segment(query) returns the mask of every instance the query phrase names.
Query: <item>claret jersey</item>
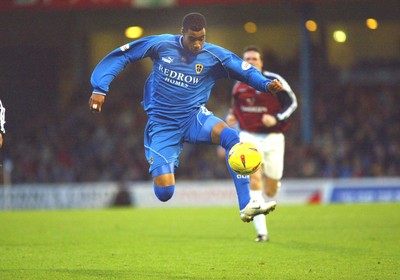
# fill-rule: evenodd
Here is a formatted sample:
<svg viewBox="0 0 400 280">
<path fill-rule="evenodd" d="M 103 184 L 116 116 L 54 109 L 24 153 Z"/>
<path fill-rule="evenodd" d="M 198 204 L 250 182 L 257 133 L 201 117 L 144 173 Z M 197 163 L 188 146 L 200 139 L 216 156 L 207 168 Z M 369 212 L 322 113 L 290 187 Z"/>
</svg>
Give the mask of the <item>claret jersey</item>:
<svg viewBox="0 0 400 280">
<path fill-rule="evenodd" d="M 241 82 L 237 82 L 232 90 L 233 98 L 233 111 L 239 123 L 240 129 L 250 132 L 259 133 L 285 132 L 289 127 L 291 122 L 288 119 L 297 108 L 297 101 L 296 97 L 288 83 L 281 76 L 264 70 L 263 75 L 271 79 L 276 79 L 280 80 L 285 90 L 276 94 L 268 93 L 263 93 L 246 84 Z M 276 117 L 278 121 L 278 125 L 271 127 L 266 127 L 261 121 L 263 114 L 269 114 Z"/>
<path fill-rule="evenodd" d="M 182 120 L 207 102 L 212 88 L 218 78 L 228 78 L 241 81 L 250 85 L 260 91 L 266 92 L 267 84 L 272 81 L 265 77 L 256 69 L 233 53 L 221 47 L 205 42 L 201 51 L 195 55 L 184 47 L 182 41 L 182 35 L 165 34 L 161 35 L 150 36 L 134 41 L 115 50 L 108 55 L 96 66 L 91 78 L 91 82 L 94 89 L 92 93 L 106 94 L 113 79 L 130 63 L 149 57 L 153 63 L 153 68 L 145 84 L 142 104 L 148 115 L 156 119 Z"/>
</svg>

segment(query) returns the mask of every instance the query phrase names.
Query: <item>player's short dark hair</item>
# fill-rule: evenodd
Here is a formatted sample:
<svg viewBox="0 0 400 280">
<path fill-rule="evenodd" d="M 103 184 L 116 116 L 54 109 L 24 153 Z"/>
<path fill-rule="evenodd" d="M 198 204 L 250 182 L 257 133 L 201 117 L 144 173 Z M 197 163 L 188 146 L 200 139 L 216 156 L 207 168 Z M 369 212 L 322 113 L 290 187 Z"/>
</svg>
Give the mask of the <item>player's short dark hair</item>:
<svg viewBox="0 0 400 280">
<path fill-rule="evenodd" d="M 263 61 L 263 53 L 260 48 L 254 45 L 248 45 L 250 46 L 246 46 L 243 51 L 243 54 L 249 51 L 254 51 L 259 53 L 260 55 L 260 57 Z"/>
<path fill-rule="evenodd" d="M 197 32 L 198 31 L 202 30 L 202 29 L 207 27 L 206 19 L 205 18 L 202 14 L 194 12 L 192 13 L 190 13 L 184 16 L 182 23 L 183 31 L 188 31 L 189 29 Z"/>
</svg>

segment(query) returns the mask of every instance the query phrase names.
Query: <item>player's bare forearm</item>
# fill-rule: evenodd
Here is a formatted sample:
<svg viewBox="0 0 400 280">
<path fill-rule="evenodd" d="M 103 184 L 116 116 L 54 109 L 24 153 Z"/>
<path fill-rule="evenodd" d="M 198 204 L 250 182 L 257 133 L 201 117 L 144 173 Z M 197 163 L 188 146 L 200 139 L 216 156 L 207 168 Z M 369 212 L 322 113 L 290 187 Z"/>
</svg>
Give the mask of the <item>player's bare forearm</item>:
<svg viewBox="0 0 400 280">
<path fill-rule="evenodd" d="M 89 100 L 89 109 L 94 112 L 101 112 L 101 110 L 105 100 L 105 95 L 93 93 L 92 94 Z"/>
<path fill-rule="evenodd" d="M 276 120 L 275 116 L 267 114 L 263 114 L 262 119 L 262 123 L 267 127 L 272 127 L 276 125 L 277 123 L 277 118 Z"/>
<path fill-rule="evenodd" d="M 275 79 L 271 81 L 267 86 L 268 91 L 274 94 L 280 91 L 284 90 L 282 83 L 279 80 Z"/>
<path fill-rule="evenodd" d="M 225 120 L 229 127 L 234 127 L 236 125 L 237 121 L 237 120 L 231 109 L 230 111 L 226 117 L 226 119 Z"/>
</svg>

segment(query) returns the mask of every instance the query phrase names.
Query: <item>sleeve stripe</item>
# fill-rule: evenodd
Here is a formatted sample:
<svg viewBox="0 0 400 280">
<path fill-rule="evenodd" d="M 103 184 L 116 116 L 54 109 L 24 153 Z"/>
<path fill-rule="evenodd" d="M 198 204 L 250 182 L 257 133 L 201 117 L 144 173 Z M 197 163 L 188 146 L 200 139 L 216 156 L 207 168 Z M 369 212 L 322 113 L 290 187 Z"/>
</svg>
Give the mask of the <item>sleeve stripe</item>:
<svg viewBox="0 0 400 280">
<path fill-rule="evenodd" d="M 1 99 L 0 102 L 0 130 L 3 134 L 5 133 L 5 129 L 4 124 L 6 123 L 5 120 L 5 109 L 2 104 Z"/>
<path fill-rule="evenodd" d="M 281 121 L 289 118 L 297 108 L 298 106 L 297 100 L 296 96 L 290 86 L 285 79 L 281 76 L 275 73 L 267 71 L 262 72 L 267 78 L 274 79 L 278 79 L 282 84 L 284 88 L 284 89 L 288 94 L 291 100 L 291 104 L 284 112 L 277 114 L 277 118 Z"/>
</svg>

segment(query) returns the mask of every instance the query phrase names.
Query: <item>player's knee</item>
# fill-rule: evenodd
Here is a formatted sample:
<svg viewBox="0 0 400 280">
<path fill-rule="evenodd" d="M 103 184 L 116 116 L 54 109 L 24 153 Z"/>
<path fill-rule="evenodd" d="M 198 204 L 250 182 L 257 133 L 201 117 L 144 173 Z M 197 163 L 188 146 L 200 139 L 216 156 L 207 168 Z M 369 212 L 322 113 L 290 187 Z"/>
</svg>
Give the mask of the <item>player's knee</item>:
<svg viewBox="0 0 400 280">
<path fill-rule="evenodd" d="M 220 145 L 228 151 L 236 144 L 240 142 L 240 139 L 236 130 L 235 130 L 231 128 L 227 127 L 223 129 L 220 136 Z"/>
<path fill-rule="evenodd" d="M 174 167 L 174 163 L 167 163 L 152 170 L 151 174 L 153 178 L 153 186 L 154 192 L 158 199 L 163 202 L 167 201 L 172 198 L 175 188 Z"/>
<path fill-rule="evenodd" d="M 156 196 L 160 201 L 165 202 L 172 198 L 175 189 L 175 185 L 160 187 L 156 186 L 153 182 L 153 186 L 154 192 Z"/>
</svg>

